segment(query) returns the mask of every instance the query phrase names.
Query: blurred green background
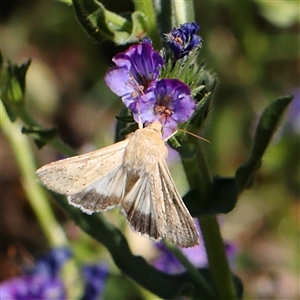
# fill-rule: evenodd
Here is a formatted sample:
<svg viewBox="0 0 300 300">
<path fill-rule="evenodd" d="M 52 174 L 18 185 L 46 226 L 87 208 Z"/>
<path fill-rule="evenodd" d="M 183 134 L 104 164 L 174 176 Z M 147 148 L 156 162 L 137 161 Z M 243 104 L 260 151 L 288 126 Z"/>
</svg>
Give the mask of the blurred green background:
<svg viewBox="0 0 300 300">
<path fill-rule="evenodd" d="M 280 96 L 294 94 L 295 98 L 267 152 L 253 188 L 242 195 L 235 210 L 222 218 L 222 232 L 225 240 L 234 242 L 239 250 L 233 269 L 242 279 L 245 286 L 245 299 L 297 299 L 299 295 L 299 180 L 300 125 L 299 16 L 300 5 L 298 1 L 243 1 L 239 2 L 219 1 L 195 1 L 196 20 L 201 26 L 199 34 L 204 39 L 201 55 L 208 69 L 217 74 L 219 83 L 210 117 L 203 134 L 212 144 L 203 144 L 212 174 L 219 174 L 223 176 L 233 176 L 236 169 L 247 157 L 251 148 L 251 139 L 258 117 L 266 105 Z M 113 143 L 115 117 L 123 104 L 106 86 L 103 79 L 105 72 L 112 65 L 111 57 L 128 46 L 115 46 L 110 40 L 97 44 L 87 36 L 77 22 L 72 7 L 55 1 L 39 1 L 1 0 L 1 50 L 4 58 L 16 63 L 23 63 L 29 58 L 33 60 L 28 72 L 26 102 L 28 110 L 44 127 L 58 126 L 60 138 L 80 152 L 86 152 Z M 21 263 L 48 249 L 46 240 L 31 208 L 27 201 L 20 183 L 19 172 L 9 145 L 1 132 L 1 191 L 0 228 L 1 232 L 0 263 L 0 281 L 19 274 Z M 103 258 L 109 261 L 109 255 L 98 245 L 83 234 L 54 207 L 58 219 L 64 227 L 77 252 L 92 254 L 89 260 Z M 38 151 L 32 143 L 38 167 L 57 158 L 60 154 L 48 146 Z M 119 13 L 134 10 L 132 1 L 102 1 L 106 8 Z M 176 181 L 183 192 L 185 187 L 176 171 L 177 165 L 172 167 Z M 110 215 L 111 219 L 118 219 L 118 213 Z M 147 249 L 137 249 L 143 253 L 147 256 Z M 140 248 L 132 241 L 132 247 Z"/>
</svg>

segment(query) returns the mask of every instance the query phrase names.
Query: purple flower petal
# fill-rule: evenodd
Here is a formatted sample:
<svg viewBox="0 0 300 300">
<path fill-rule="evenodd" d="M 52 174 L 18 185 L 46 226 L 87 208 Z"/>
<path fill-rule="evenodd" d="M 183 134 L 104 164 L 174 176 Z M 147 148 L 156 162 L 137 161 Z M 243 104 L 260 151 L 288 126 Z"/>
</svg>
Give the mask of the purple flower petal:
<svg viewBox="0 0 300 300">
<path fill-rule="evenodd" d="M 166 35 L 167 39 L 167 42 L 170 48 L 173 52 L 175 57 L 175 59 L 179 59 L 189 54 L 190 51 L 197 47 L 201 47 L 201 42 L 202 40 L 196 33 L 200 27 L 196 22 L 190 22 L 192 23 L 187 23 L 183 24 L 178 28 L 173 28 L 171 32 L 170 33 Z"/>
<path fill-rule="evenodd" d="M 155 244 L 158 249 L 160 254 L 155 260 L 152 264 L 153 266 L 162 271 L 171 274 L 176 274 L 181 273 L 185 271 L 185 269 L 177 259 L 165 246 L 162 242 L 158 242 L 160 243 Z M 205 247 L 204 242 L 198 221 L 195 218 L 195 222 L 200 236 L 200 241 L 199 245 L 194 247 L 188 248 L 180 248 L 183 253 L 196 268 L 202 268 L 208 266 L 208 260 Z M 229 262 L 232 264 L 237 252 L 236 246 L 231 243 L 227 242 L 225 244 L 226 252 Z"/>
<path fill-rule="evenodd" d="M 55 278 L 44 276 L 29 275 L 31 276 L 23 276 L 11 279 L 4 282 L 0 284 L 0 291 L 1 299 L 35 300 L 46 300 L 50 299 L 65 300 L 66 298 L 66 292 L 64 286 L 62 282 L 59 278 Z"/>
<path fill-rule="evenodd" d="M 178 124 L 187 121 L 191 117 L 194 112 L 196 108 L 196 104 L 192 98 L 190 88 L 186 85 L 180 81 L 176 79 L 163 79 L 158 81 L 155 88 L 154 93 L 156 101 L 154 109 L 155 119 L 163 124 L 163 137 L 166 138 L 173 132 L 176 130 Z"/>
<path fill-rule="evenodd" d="M 177 274 L 183 272 L 185 270 L 181 263 L 177 260 L 177 259 L 167 248 L 162 242 L 160 242 L 155 244 L 155 246 L 159 249 L 160 255 L 156 258 L 152 264 L 155 268 L 163 272 L 165 272 L 169 274 Z"/>
<path fill-rule="evenodd" d="M 294 89 L 291 94 L 294 94 L 294 98 L 291 103 L 287 110 L 285 121 L 284 131 L 289 134 L 299 135 L 300 133 L 300 88 L 296 89 Z"/>
<path fill-rule="evenodd" d="M 131 99 L 126 99 L 122 101 L 128 104 L 128 105 L 125 104 L 131 111 L 133 115 L 135 122 L 139 123 L 140 121 L 143 123 L 151 123 L 153 122 L 155 118 L 154 116 L 154 112 L 153 108 L 155 103 L 155 100 L 153 91 L 151 91 L 145 94 L 144 94 L 139 97 L 138 101 L 131 101 Z"/>
<path fill-rule="evenodd" d="M 123 103 L 131 110 L 136 120 L 144 122 L 152 122 L 154 117 L 151 113 L 155 100 L 153 94 L 153 90 L 160 72 L 160 69 L 164 63 L 163 59 L 158 52 L 153 49 L 151 43 L 145 41 L 139 44 L 131 46 L 129 49 L 122 53 L 117 54 L 113 59 L 113 62 L 117 65 L 108 71 L 105 77 L 106 84 L 109 86 L 112 91 L 122 98 Z"/>
<path fill-rule="evenodd" d="M 64 263 L 71 257 L 71 252 L 69 249 L 65 248 L 54 248 L 56 249 L 52 249 L 45 255 L 38 260 L 34 268 L 34 270 L 32 270 L 32 274 L 39 276 L 43 275 L 56 277 Z"/>
<path fill-rule="evenodd" d="M 125 96 L 129 94 L 130 96 L 136 89 L 136 85 L 132 86 L 131 87 L 130 74 L 127 67 L 123 66 L 124 67 L 114 67 L 109 70 L 106 75 L 105 78 L 106 83 L 113 92 L 117 95 L 121 97 Z"/>
<path fill-rule="evenodd" d="M 181 250 L 187 257 L 192 264 L 198 268 L 205 267 L 208 265 L 208 260 L 204 243 L 201 230 L 199 223 L 197 219 L 194 219 L 199 233 L 199 238 L 200 240 L 199 245 L 189 248 L 181 248 Z"/>
<path fill-rule="evenodd" d="M 164 63 L 163 59 L 160 54 L 153 49 L 152 45 L 148 42 L 143 42 L 136 45 L 131 46 L 129 49 L 122 53 L 118 54 L 112 59 L 116 66 L 121 67 L 126 66 L 130 73 L 134 78 L 138 84 L 144 86 L 145 90 L 146 90 L 151 82 L 157 78 L 160 72 L 160 68 Z"/>
<path fill-rule="evenodd" d="M 86 283 L 84 294 L 81 299 L 84 300 L 92 300 L 101 299 L 101 296 L 104 290 L 104 285 L 106 280 L 109 275 L 108 269 L 106 265 L 102 264 L 98 264 L 96 265 L 88 265 L 84 266 L 83 271 L 83 273 Z"/>
<path fill-rule="evenodd" d="M 185 269 L 177 259 L 165 246 L 162 242 L 156 243 L 156 246 L 160 252 L 160 256 L 153 262 L 153 266 L 162 271 L 171 274 L 176 274 L 181 273 L 185 271 Z M 198 222 L 195 218 L 195 221 L 198 231 L 200 234 L 200 245 L 190 248 L 180 248 L 182 252 L 186 255 L 193 265 L 198 268 L 207 266 L 207 257 L 206 252 L 202 238 L 201 233 L 200 227 Z"/>
<path fill-rule="evenodd" d="M 59 277 L 59 271 L 67 259 L 71 257 L 71 252 L 66 248 L 55 248 L 39 259 L 34 267 L 25 269 L 26 275 L 8 280 L 0 284 L 0 295 L 4 297 L 3 299 L 33 300 L 36 299 L 42 300 L 55 299 L 61 300 L 66 299 L 66 292 L 63 283 Z"/>
</svg>

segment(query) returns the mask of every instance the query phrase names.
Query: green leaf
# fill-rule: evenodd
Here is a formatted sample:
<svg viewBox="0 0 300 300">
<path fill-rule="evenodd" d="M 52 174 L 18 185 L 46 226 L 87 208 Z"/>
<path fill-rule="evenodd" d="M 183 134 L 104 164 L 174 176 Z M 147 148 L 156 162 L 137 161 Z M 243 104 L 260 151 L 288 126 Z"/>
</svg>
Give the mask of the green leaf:
<svg viewBox="0 0 300 300">
<path fill-rule="evenodd" d="M 117 121 L 115 133 L 115 143 L 124 139 L 126 135 L 136 130 L 138 127 L 129 111 L 129 109 L 124 106 L 123 106 L 120 112 L 119 116 L 116 116 Z M 129 125 L 127 124 L 130 123 Z"/>
<path fill-rule="evenodd" d="M 145 16 L 142 12 L 138 11 L 134 11 L 131 16 L 132 22 L 132 30 L 131 35 L 130 35 L 128 40 L 131 42 L 133 41 L 137 41 L 144 37 L 146 35 L 148 26 L 146 17 Z"/>
<path fill-rule="evenodd" d="M 105 39 L 109 39 L 120 45 L 139 41 L 147 33 L 147 23 L 145 15 L 141 12 L 134 12 L 128 18 L 128 15 L 121 16 L 106 9 L 102 3 L 96 0 L 72 0 L 74 8 L 78 21 L 89 35 L 94 39 L 99 42 Z"/>
<path fill-rule="evenodd" d="M 236 171 L 235 177 L 239 193 L 243 191 L 243 189 L 249 188 L 253 183 L 255 175 L 261 165 L 263 155 L 268 146 L 271 139 L 276 130 L 277 127 L 285 110 L 292 100 L 294 96 L 286 96 L 276 100 L 269 105 L 264 111 L 260 118 L 259 123 L 256 129 L 252 148 L 251 153 L 247 161 L 240 166 Z"/>
<path fill-rule="evenodd" d="M 57 0 L 55 1 L 63 3 L 67 5 L 72 5 L 72 0 Z"/>
<path fill-rule="evenodd" d="M 127 277 L 122 274 L 123 275 L 116 274 L 110 275 L 106 282 L 105 285 L 104 293 L 102 297 L 103 300 L 120 299 L 132 299 L 141 300 L 145 299 L 138 285 Z"/>
<path fill-rule="evenodd" d="M 32 127 L 30 128 L 22 127 L 21 133 L 31 135 L 35 142 L 37 147 L 40 149 L 55 137 L 57 133 L 57 128 L 43 129 L 39 127 Z"/>
<path fill-rule="evenodd" d="M 0 70 L 2 73 L 3 62 L 3 58 L 1 50 L 0 51 Z"/>
<path fill-rule="evenodd" d="M 26 74 L 31 62 L 31 60 L 26 61 L 28 62 L 22 64 L 19 66 L 16 64 L 11 64 L 9 61 L 8 64 L 7 71 L 10 78 L 14 78 L 18 84 L 20 89 L 23 95 L 25 92 L 25 80 Z"/>
<path fill-rule="evenodd" d="M 72 0 L 73 5 L 77 18 L 79 22 L 88 34 L 97 41 L 101 41 L 105 38 L 112 38 L 113 36 L 105 22 L 105 9 L 102 4 L 92 0 L 93 1 Z"/>
<path fill-rule="evenodd" d="M 2 67 L 1 78 L 1 95 L 4 106 L 8 114 L 11 121 L 15 121 L 18 116 L 18 110 L 25 106 L 24 96 L 26 87 L 25 80 L 26 74 L 29 67 L 31 61 L 29 59 L 27 62 L 19 66 L 10 62 L 9 61 L 6 68 Z"/>
<path fill-rule="evenodd" d="M 116 116 L 115 118 L 119 121 L 126 123 L 133 123 L 134 121 L 133 117 L 131 116 L 133 115 L 128 115 L 124 116 Z"/>
<path fill-rule="evenodd" d="M 204 215 L 208 215 L 223 214 L 228 213 L 233 210 L 237 202 L 238 198 L 238 193 L 236 183 L 234 178 L 217 177 L 217 175 L 213 180 L 211 190 L 212 196 L 205 198 L 196 190 L 192 190 L 187 193 L 182 197 L 189 210 L 194 217 L 199 217 Z M 202 199 L 200 204 L 199 199 Z"/>
<path fill-rule="evenodd" d="M 117 140 L 116 141 L 124 140 L 127 135 L 131 133 L 136 131 L 138 128 L 138 124 L 134 122 L 135 123 L 132 123 L 123 128 L 124 129 L 119 130 L 117 137 Z"/>
</svg>

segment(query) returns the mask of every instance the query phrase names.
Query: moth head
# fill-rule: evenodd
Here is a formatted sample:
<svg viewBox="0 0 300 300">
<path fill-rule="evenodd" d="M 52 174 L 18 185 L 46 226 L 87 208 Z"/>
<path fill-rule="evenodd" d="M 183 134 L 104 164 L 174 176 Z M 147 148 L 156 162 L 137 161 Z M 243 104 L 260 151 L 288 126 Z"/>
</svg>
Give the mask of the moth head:
<svg viewBox="0 0 300 300">
<path fill-rule="evenodd" d="M 156 131 L 160 134 L 162 133 L 162 124 L 158 121 L 154 121 L 154 122 L 148 125 L 147 126 L 147 127 L 152 129 Z"/>
</svg>

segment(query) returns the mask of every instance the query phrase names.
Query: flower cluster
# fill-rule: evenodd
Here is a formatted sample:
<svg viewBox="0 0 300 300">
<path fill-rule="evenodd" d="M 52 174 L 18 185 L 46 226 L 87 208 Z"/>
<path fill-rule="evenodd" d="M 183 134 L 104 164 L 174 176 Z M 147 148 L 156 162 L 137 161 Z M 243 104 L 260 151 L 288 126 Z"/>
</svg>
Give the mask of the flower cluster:
<svg viewBox="0 0 300 300">
<path fill-rule="evenodd" d="M 173 52 L 176 59 L 179 59 L 189 54 L 194 48 L 202 46 L 201 45 L 202 39 L 195 33 L 199 30 L 199 26 L 196 22 L 192 22 L 190 23 L 186 23 L 180 26 L 180 28 L 173 28 L 171 32 L 167 34 L 166 35 L 167 42 L 170 48 Z"/>
<path fill-rule="evenodd" d="M 149 39 L 145 39 L 140 43 L 132 46 L 124 52 L 116 55 L 112 59 L 116 66 L 110 69 L 105 76 L 106 85 L 116 94 L 121 97 L 124 104 L 132 113 L 135 121 L 140 124 L 148 124 L 158 120 L 162 124 L 163 130 L 163 137 L 168 138 L 176 129 L 178 124 L 185 122 L 190 118 L 196 109 L 196 105 L 191 95 L 191 91 L 189 86 L 177 79 L 164 78 L 160 78 L 161 70 L 165 64 L 163 57 L 158 52 L 154 50 Z M 200 44 L 201 38 L 195 34 L 199 27 L 195 22 L 183 24 L 179 29 L 173 29 L 169 36 L 174 36 L 173 40 L 169 43 L 171 50 L 174 50 L 174 57 L 182 57 L 186 55 L 193 49 Z M 175 46 L 176 42 L 182 41 L 181 48 Z"/>
<path fill-rule="evenodd" d="M 60 300 L 64 300 L 68 299 L 65 285 L 60 276 L 60 272 L 64 264 L 71 256 L 70 250 L 63 248 L 57 248 L 52 250 L 44 256 L 39 259 L 33 268 L 26 269 L 24 275 L 4 281 L 0 285 L 0 291 L 1 299 L 16 299 L 25 300 L 32 299 L 46 300 L 51 299 Z M 86 265 L 83 269 L 83 276 L 86 282 L 84 291 L 81 299 L 97 300 L 104 290 L 104 283 L 108 275 L 107 267 L 101 264 L 97 264 L 95 265 Z"/>
</svg>

